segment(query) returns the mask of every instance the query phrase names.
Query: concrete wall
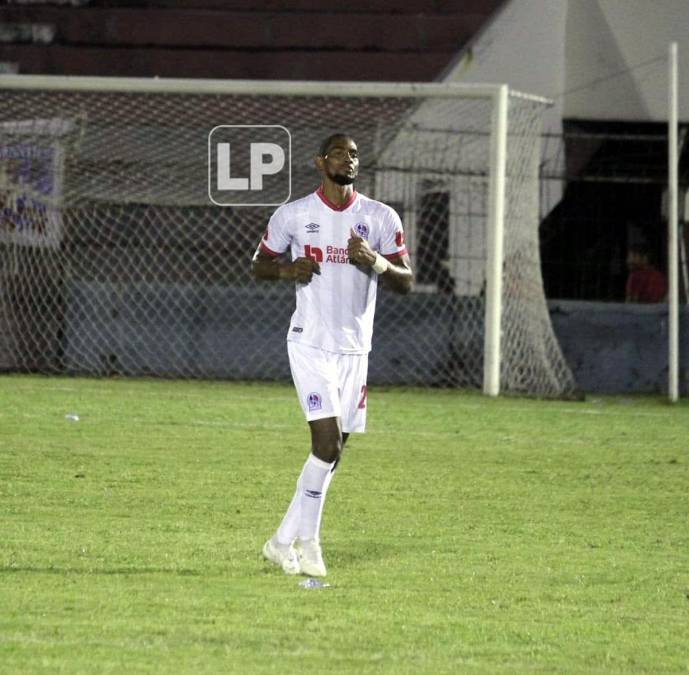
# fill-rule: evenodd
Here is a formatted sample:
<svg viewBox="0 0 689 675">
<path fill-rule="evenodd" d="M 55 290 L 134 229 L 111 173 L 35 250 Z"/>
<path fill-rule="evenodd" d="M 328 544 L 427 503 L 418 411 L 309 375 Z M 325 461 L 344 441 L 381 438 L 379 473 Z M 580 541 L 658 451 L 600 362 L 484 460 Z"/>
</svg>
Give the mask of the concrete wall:
<svg viewBox="0 0 689 675">
<path fill-rule="evenodd" d="M 145 290 L 92 283 L 71 283 L 64 336 L 64 360 L 68 372 L 106 374 L 110 372 L 236 379 L 290 379 L 284 339 L 295 300 L 291 289 L 261 286 L 195 288 L 179 285 L 154 285 Z M 481 299 L 419 294 L 403 297 L 385 293 L 377 314 L 370 368 L 370 383 L 407 384 L 454 384 L 479 387 L 483 334 L 473 321 L 480 321 Z M 549 306 L 555 334 L 582 391 L 608 393 L 655 393 L 667 391 L 667 307 L 588 302 L 552 301 Z M 680 344 L 685 346 L 681 367 L 682 390 L 686 395 L 689 372 L 689 312 L 682 313 Z"/>
<path fill-rule="evenodd" d="M 549 302 L 552 323 L 564 354 L 582 390 L 586 392 L 613 393 L 666 393 L 668 386 L 668 305 L 639 305 L 559 300 Z M 684 395 L 688 394 L 689 371 L 689 311 L 683 307 L 680 324 L 680 388 Z"/>
<path fill-rule="evenodd" d="M 554 104 L 544 112 L 543 133 L 562 134 L 562 121 L 564 114 L 564 98 L 558 94 L 565 90 L 565 60 L 567 0 L 511 0 L 499 9 L 484 29 L 445 72 L 441 79 L 452 82 L 475 83 L 485 82 L 506 83 L 513 89 L 551 98 Z M 546 214 L 561 201 L 563 186 L 561 181 L 549 181 L 542 193 L 545 203 L 541 206 Z M 549 166 L 558 166 L 563 159 L 558 154 L 558 144 L 544 144 L 543 155 Z"/>
<path fill-rule="evenodd" d="M 665 59 L 669 42 L 679 42 L 680 89 L 679 94 L 680 120 L 689 120 L 689 89 L 686 85 L 689 68 L 689 49 L 685 40 L 689 19 L 689 2 L 685 0 L 510 0 L 498 12 L 488 26 L 468 45 L 445 72 L 443 79 L 466 82 L 506 82 L 512 87 L 554 99 L 549 126 L 555 129 L 562 117 L 569 118 L 647 121 L 665 121 L 667 117 L 667 67 Z M 636 67 L 658 58 L 656 63 Z"/>
<path fill-rule="evenodd" d="M 570 0 L 568 4 L 566 39 L 566 91 L 564 116 L 568 118 L 667 121 L 667 63 L 665 59 L 669 43 L 674 41 L 679 43 L 679 69 L 680 75 L 679 100 L 680 119 L 689 120 L 689 89 L 686 85 L 689 68 L 689 50 L 685 39 L 689 25 L 689 2 L 681 0 Z M 660 57 L 661 61 L 636 67 Z"/>
<path fill-rule="evenodd" d="M 69 282 L 64 338 L 64 369 L 71 373 L 144 375 L 236 379 L 290 379 L 285 340 L 295 301 L 293 288 L 268 284 L 230 287 L 179 284 L 117 285 L 94 282 Z M 402 297 L 386 292 L 384 310 L 377 312 L 374 345 L 376 356 L 370 363 L 371 382 L 391 384 L 414 384 L 433 383 L 447 363 L 452 361 L 451 344 L 454 336 L 473 354 L 480 355 L 482 335 L 473 330 L 459 331 L 454 320 L 460 300 L 450 296 L 422 294 Z M 475 326 L 478 299 L 465 299 L 464 315 L 473 310 Z"/>
<path fill-rule="evenodd" d="M 554 96 L 565 89 L 565 59 L 567 0 L 511 0 L 502 7 L 484 29 L 445 72 L 442 79 L 446 81 L 470 83 L 488 82 L 509 84 L 511 88 L 538 95 L 554 98 L 554 106 L 546 115 L 545 130 L 556 131 L 560 129 L 563 112 L 563 100 Z"/>
</svg>

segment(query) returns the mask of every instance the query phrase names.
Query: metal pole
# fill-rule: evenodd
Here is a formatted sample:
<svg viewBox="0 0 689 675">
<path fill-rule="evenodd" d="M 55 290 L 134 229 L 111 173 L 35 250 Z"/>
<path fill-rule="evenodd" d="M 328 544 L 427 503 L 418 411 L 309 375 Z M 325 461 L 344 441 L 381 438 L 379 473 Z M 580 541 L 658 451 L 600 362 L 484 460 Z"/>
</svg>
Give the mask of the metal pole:
<svg viewBox="0 0 689 675">
<path fill-rule="evenodd" d="M 668 394 L 671 402 L 677 402 L 679 394 L 678 389 L 679 375 L 679 320 L 678 265 L 678 89 L 677 42 L 669 44 L 669 73 L 668 158 L 668 195 L 669 199 L 668 226 L 668 280 L 669 284 L 668 303 L 669 323 L 668 382 Z"/>
<path fill-rule="evenodd" d="M 494 100 L 491 146 L 491 165 L 489 193 L 487 233 L 487 250 L 485 312 L 484 365 L 483 393 L 487 395 L 497 396 L 500 390 L 501 332 L 502 298 L 503 252 L 506 171 L 507 135 L 508 87 L 504 84 L 495 95 Z"/>
</svg>

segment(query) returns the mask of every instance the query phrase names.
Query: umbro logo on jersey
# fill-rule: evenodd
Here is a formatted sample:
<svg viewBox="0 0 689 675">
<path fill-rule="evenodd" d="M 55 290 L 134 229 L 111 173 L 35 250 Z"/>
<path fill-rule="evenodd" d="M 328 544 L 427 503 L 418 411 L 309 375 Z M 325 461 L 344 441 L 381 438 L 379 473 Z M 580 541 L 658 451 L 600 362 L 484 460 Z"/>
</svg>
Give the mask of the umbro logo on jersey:
<svg viewBox="0 0 689 675">
<path fill-rule="evenodd" d="M 306 229 L 308 233 L 314 233 L 319 231 L 320 227 L 320 225 L 316 223 L 311 222 L 305 226 L 305 230 Z"/>
</svg>

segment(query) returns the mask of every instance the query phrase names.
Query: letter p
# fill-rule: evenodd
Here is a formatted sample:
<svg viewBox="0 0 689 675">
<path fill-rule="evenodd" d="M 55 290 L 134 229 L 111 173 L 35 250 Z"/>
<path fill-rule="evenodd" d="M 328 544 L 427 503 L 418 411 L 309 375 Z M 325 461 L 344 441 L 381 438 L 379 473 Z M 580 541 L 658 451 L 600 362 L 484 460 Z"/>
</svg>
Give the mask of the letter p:
<svg viewBox="0 0 689 675">
<path fill-rule="evenodd" d="M 251 143 L 251 161 L 250 178 L 251 190 L 263 190 L 263 177 L 266 175 L 272 175 L 277 173 L 282 170 L 285 164 L 285 154 L 283 149 L 279 145 L 272 143 Z M 265 157 L 269 157 L 271 161 L 265 162 L 263 161 Z"/>
</svg>

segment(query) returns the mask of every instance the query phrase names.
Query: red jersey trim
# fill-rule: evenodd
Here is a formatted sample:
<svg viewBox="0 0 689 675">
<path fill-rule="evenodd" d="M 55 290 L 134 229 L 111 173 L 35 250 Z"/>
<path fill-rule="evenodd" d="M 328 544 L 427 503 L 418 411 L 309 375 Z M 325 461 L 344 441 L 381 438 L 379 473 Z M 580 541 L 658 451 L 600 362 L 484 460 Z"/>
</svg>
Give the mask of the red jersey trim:
<svg viewBox="0 0 689 675">
<path fill-rule="evenodd" d="M 276 257 L 280 255 L 280 253 L 274 251 L 267 246 L 261 241 L 259 245 L 259 249 L 263 252 L 273 257 Z"/>
<path fill-rule="evenodd" d="M 351 196 L 345 203 L 340 206 L 336 205 L 327 198 L 324 194 L 321 185 L 314 193 L 319 197 L 323 203 L 331 209 L 335 211 L 343 211 L 347 209 L 355 200 L 357 196 L 356 190 L 354 190 Z"/>
<path fill-rule="evenodd" d="M 386 259 L 391 260 L 398 258 L 404 255 L 408 254 L 406 247 L 402 249 L 402 250 L 395 253 L 389 254 L 383 254 L 383 255 Z"/>
</svg>

